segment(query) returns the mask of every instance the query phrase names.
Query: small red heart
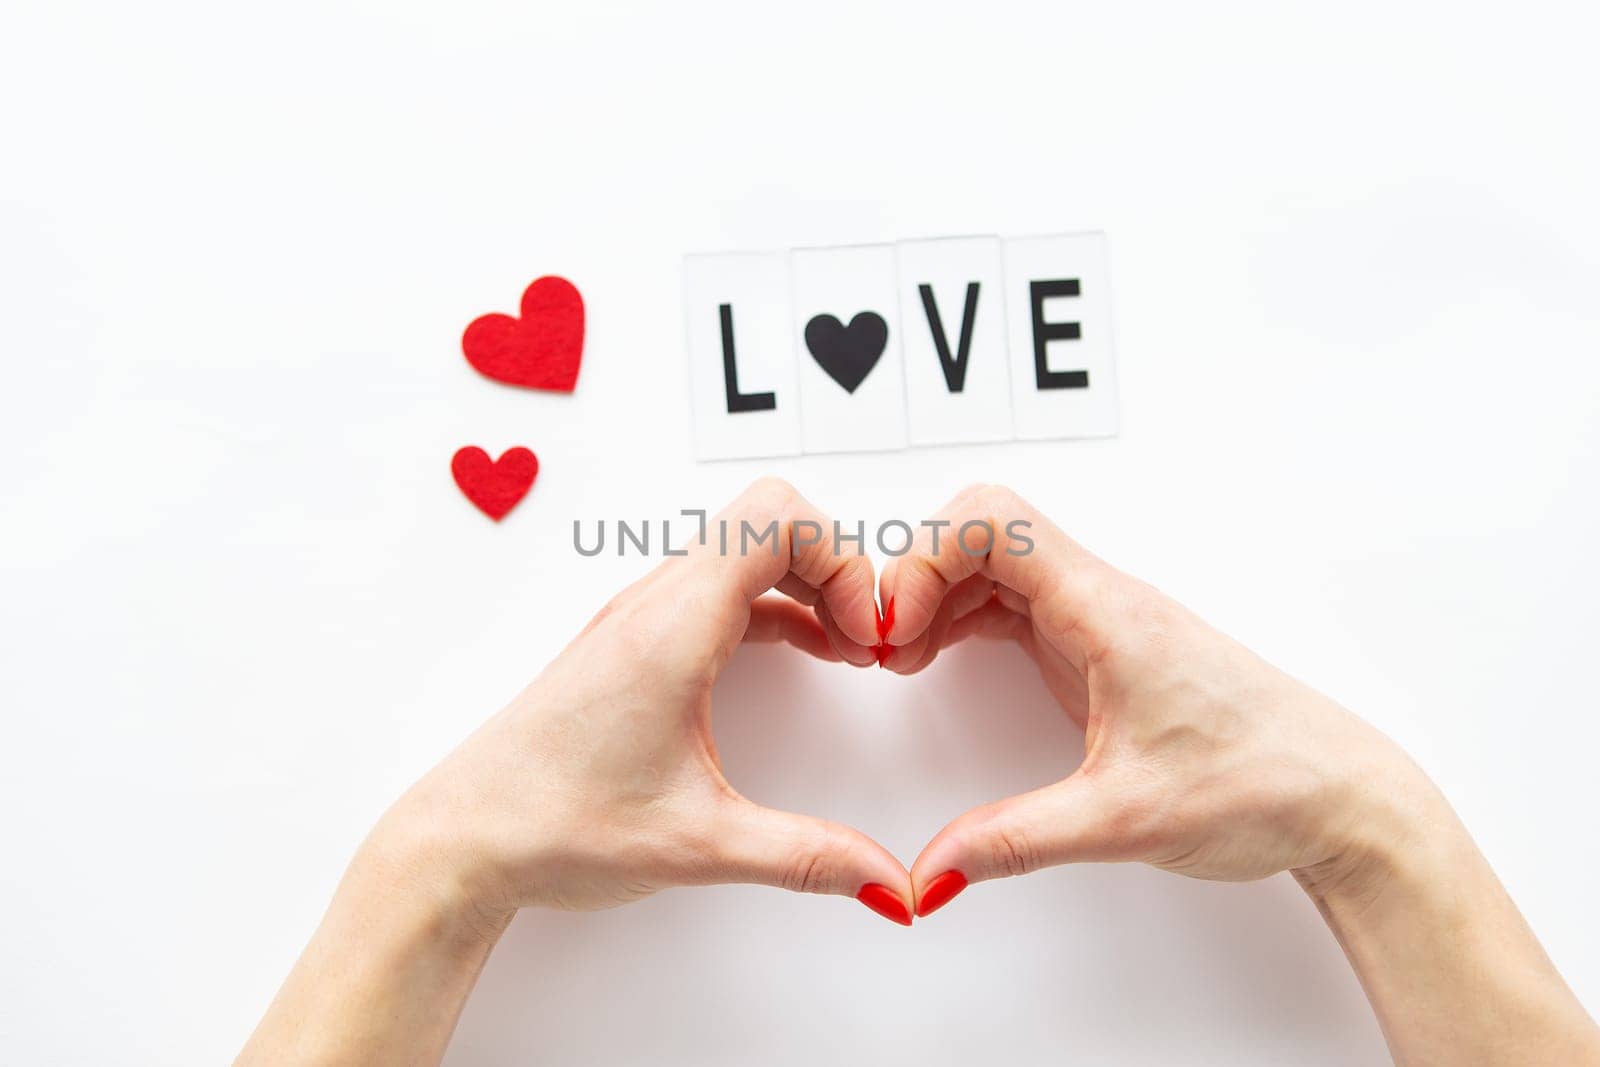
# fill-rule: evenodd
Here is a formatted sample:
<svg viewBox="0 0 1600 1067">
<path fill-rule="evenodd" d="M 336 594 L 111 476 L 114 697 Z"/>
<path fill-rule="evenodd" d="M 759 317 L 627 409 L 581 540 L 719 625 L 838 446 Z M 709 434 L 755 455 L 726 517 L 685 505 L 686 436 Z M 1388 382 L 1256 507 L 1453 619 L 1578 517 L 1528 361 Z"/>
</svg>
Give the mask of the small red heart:
<svg viewBox="0 0 1600 1067">
<path fill-rule="evenodd" d="M 524 447 L 514 447 L 504 452 L 496 462 L 482 448 L 467 445 L 453 455 L 451 469 L 455 482 L 469 500 L 492 519 L 498 522 L 523 499 L 533 484 L 538 471 L 538 459 L 532 451 Z"/>
<path fill-rule="evenodd" d="M 504 383 L 538 389 L 573 392 L 581 359 L 584 329 L 584 305 L 578 289 L 562 277 L 544 276 L 531 283 L 521 297 L 521 319 L 498 313 L 485 315 L 471 322 L 462 336 L 462 350 L 468 362 L 483 375 Z"/>
</svg>

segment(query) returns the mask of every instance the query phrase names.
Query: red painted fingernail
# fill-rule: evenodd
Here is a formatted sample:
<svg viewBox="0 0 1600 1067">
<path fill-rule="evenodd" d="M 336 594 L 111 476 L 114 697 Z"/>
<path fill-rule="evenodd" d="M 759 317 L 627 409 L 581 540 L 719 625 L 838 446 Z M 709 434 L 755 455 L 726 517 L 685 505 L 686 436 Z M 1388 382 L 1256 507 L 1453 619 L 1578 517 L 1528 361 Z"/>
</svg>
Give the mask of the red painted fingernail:
<svg viewBox="0 0 1600 1067">
<path fill-rule="evenodd" d="M 934 878 L 924 890 L 916 912 L 918 917 L 925 917 L 946 904 L 969 885 L 967 878 L 959 870 L 950 870 Z"/>
<path fill-rule="evenodd" d="M 905 903 L 886 886 L 876 883 L 866 883 L 858 893 L 856 899 L 873 911 L 886 918 L 901 925 L 908 926 L 912 924 L 912 916 Z"/>
<path fill-rule="evenodd" d="M 881 640 L 886 641 L 894 625 L 895 599 L 892 595 L 882 617 L 879 636 Z"/>
</svg>

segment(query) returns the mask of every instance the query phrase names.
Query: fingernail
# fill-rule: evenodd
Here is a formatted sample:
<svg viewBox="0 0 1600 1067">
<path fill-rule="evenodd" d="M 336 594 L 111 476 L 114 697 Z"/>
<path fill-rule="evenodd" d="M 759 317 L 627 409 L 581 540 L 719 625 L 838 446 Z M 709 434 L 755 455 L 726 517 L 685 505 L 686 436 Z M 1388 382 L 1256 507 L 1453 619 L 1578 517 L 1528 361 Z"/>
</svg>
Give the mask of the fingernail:
<svg viewBox="0 0 1600 1067">
<path fill-rule="evenodd" d="M 925 917 L 946 904 L 968 886 L 968 880 L 959 870 L 950 870 L 934 878 L 924 890 L 916 912 L 918 917 Z"/>
<path fill-rule="evenodd" d="M 882 669 L 891 649 L 886 645 L 881 643 L 872 647 L 873 648 L 879 667 Z"/>
<path fill-rule="evenodd" d="M 858 893 L 856 899 L 873 911 L 886 918 L 901 925 L 908 926 L 912 925 L 912 916 L 905 903 L 890 888 L 878 883 L 866 883 Z"/>
<path fill-rule="evenodd" d="M 879 635 L 881 641 L 886 641 L 894 625 L 895 599 L 892 595 L 882 617 Z"/>
</svg>

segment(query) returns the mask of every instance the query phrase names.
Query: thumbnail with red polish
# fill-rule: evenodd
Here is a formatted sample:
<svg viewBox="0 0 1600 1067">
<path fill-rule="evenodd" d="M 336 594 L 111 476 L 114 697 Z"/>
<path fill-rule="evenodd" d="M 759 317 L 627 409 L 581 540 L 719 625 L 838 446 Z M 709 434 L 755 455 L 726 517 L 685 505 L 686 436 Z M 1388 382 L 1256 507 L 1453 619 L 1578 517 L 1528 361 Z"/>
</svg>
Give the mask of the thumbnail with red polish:
<svg viewBox="0 0 1600 1067">
<path fill-rule="evenodd" d="M 916 913 L 918 917 L 925 917 L 949 902 L 969 884 L 965 876 L 958 870 L 950 870 L 934 878 L 923 891 Z"/>
<path fill-rule="evenodd" d="M 893 628 L 895 615 L 895 599 L 892 595 L 883 613 L 879 629 L 879 635 L 880 641 L 886 640 Z"/>
<path fill-rule="evenodd" d="M 912 915 L 904 902 L 886 886 L 876 883 L 866 883 L 859 892 L 856 899 L 876 913 L 896 923 L 907 926 L 912 924 Z"/>
</svg>

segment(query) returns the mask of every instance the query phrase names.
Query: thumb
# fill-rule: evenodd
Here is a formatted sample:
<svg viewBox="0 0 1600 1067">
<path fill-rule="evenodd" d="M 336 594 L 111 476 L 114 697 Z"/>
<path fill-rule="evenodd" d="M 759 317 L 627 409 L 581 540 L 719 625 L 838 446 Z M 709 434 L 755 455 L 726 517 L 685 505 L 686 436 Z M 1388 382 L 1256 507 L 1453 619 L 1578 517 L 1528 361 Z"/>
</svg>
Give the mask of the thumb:
<svg viewBox="0 0 1600 1067">
<path fill-rule="evenodd" d="M 1068 863 L 1119 858 L 1116 807 L 1102 783 L 1080 772 L 1050 786 L 975 808 L 946 825 L 925 847 L 910 869 L 919 918 L 941 907 L 971 882 L 1025 874 L 1045 867 Z"/>
<path fill-rule="evenodd" d="M 908 927 L 912 922 L 910 880 L 904 866 L 880 845 L 853 828 L 816 818 L 765 808 L 741 798 L 726 805 L 716 827 L 714 851 L 710 871 L 713 881 L 765 884 L 793 891 L 851 896 L 884 917 Z"/>
</svg>

